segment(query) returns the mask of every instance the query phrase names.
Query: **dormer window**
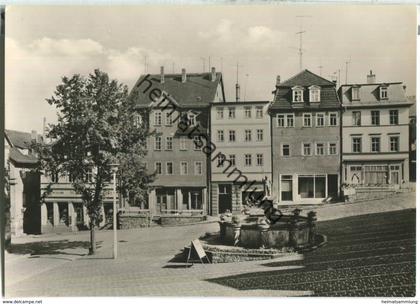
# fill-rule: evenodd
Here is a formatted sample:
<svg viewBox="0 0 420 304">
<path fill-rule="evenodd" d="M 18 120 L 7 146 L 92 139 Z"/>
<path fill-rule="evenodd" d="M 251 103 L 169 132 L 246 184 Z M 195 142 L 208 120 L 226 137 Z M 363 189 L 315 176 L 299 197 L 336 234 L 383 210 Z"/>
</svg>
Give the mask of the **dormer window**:
<svg viewBox="0 0 420 304">
<path fill-rule="evenodd" d="M 385 86 L 381 86 L 380 89 L 380 98 L 381 100 L 388 99 L 388 88 Z"/>
<path fill-rule="evenodd" d="M 360 88 L 358 87 L 352 87 L 351 92 L 351 99 L 354 100 L 360 100 Z"/>
<path fill-rule="evenodd" d="M 312 86 L 309 88 L 310 92 L 310 102 L 320 102 L 320 92 L 321 88 L 318 86 Z"/>
<path fill-rule="evenodd" d="M 292 88 L 292 92 L 293 102 L 303 102 L 303 88 L 299 86 L 296 86 Z"/>
<path fill-rule="evenodd" d="M 195 126 L 196 124 L 196 116 L 195 114 L 189 113 L 188 115 L 188 119 L 190 126 Z"/>
</svg>

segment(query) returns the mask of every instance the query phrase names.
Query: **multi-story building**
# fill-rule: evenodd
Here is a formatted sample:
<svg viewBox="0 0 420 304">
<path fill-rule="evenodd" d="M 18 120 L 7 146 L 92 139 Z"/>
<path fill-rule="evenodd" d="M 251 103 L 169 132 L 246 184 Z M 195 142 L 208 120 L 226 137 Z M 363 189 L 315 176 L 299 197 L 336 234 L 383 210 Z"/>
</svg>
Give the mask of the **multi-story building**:
<svg viewBox="0 0 420 304">
<path fill-rule="evenodd" d="M 40 209 L 39 205 L 40 195 L 40 176 L 34 169 L 37 167 L 38 159 L 31 149 L 31 145 L 35 142 L 42 140 L 41 136 L 37 135 L 36 130 L 30 133 L 12 130 L 5 130 L 5 167 L 9 181 L 8 197 L 10 204 L 10 211 L 6 210 L 10 215 L 10 232 L 12 236 L 18 236 L 24 233 L 40 233 Z"/>
<path fill-rule="evenodd" d="M 272 166 L 273 194 L 280 204 L 288 204 L 321 203 L 337 197 L 339 192 L 340 152 L 340 106 L 334 83 L 327 80 L 307 70 L 305 70 L 282 83 L 278 75 L 274 95 L 274 101 L 270 108 L 272 143 Z"/>
<path fill-rule="evenodd" d="M 216 102 L 211 105 L 211 140 L 216 148 L 212 155 L 211 168 L 211 214 L 223 213 L 228 210 L 236 213 L 241 211 L 242 203 L 247 200 L 257 199 L 264 191 L 264 178 L 271 179 L 271 147 L 270 120 L 268 113 L 269 101 L 252 101 L 238 102 Z"/>
<path fill-rule="evenodd" d="M 338 93 L 341 100 L 343 109 L 342 128 L 342 163 L 343 183 L 359 185 L 395 185 L 400 186 L 409 181 L 409 108 L 412 104 L 406 99 L 404 87 L 401 82 L 385 83 L 377 83 L 371 71 L 367 78 L 367 84 L 347 84 L 340 87 Z"/>
<path fill-rule="evenodd" d="M 151 186 L 147 207 L 152 214 L 187 212 L 197 212 L 208 213 L 209 189 L 209 161 L 210 155 L 204 153 L 196 138 L 209 137 L 209 127 L 210 103 L 215 102 L 225 102 L 222 73 L 217 73 L 213 67 L 211 73 L 201 73 L 187 74 L 184 68 L 181 74 L 165 74 L 162 66 L 160 74 L 152 75 L 142 75 L 129 95 L 136 100 L 140 112 L 144 109 L 149 109 L 146 119 L 150 128 L 155 134 L 148 138 L 146 161 L 148 172 L 157 174 Z"/>
</svg>

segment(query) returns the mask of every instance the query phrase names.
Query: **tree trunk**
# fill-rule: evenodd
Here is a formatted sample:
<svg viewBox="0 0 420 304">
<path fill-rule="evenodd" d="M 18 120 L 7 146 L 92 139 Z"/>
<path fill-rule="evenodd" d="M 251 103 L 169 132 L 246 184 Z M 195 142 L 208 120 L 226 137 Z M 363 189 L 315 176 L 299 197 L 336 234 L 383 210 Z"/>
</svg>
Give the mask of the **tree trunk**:
<svg viewBox="0 0 420 304">
<path fill-rule="evenodd" d="M 95 226 L 91 221 L 90 226 L 90 242 L 91 242 L 89 250 L 89 255 L 93 255 L 96 254 L 96 248 L 95 231 Z"/>
</svg>

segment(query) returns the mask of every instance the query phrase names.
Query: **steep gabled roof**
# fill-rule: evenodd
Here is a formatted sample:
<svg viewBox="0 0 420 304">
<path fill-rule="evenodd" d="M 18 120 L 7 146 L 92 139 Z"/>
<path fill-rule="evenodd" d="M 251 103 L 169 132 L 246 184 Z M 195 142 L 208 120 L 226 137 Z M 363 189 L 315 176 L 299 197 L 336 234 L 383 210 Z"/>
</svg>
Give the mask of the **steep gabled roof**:
<svg viewBox="0 0 420 304">
<path fill-rule="evenodd" d="M 8 140 L 14 148 L 15 147 L 21 149 L 29 149 L 32 143 L 31 134 L 31 133 L 13 130 L 5 130 L 5 134 Z M 39 143 L 42 139 L 42 135 L 37 135 L 37 140 Z"/>
<path fill-rule="evenodd" d="M 297 85 L 301 86 L 308 87 L 312 85 L 324 86 L 335 85 L 334 83 L 322 77 L 317 75 L 310 71 L 306 69 L 286 80 L 285 81 L 280 83 L 280 86 L 292 87 Z"/>
<path fill-rule="evenodd" d="M 160 74 L 146 75 L 142 75 L 137 82 L 130 93 L 130 97 L 135 99 L 139 106 L 146 106 L 150 105 L 152 101 L 149 96 L 150 91 L 154 88 L 157 88 L 169 94 L 182 107 L 206 107 L 215 100 L 218 85 L 221 84 L 222 90 L 222 100 L 225 100 L 222 77 L 222 73 L 216 73 L 216 78 L 213 82 L 211 79 L 211 73 L 195 73 L 191 74 L 187 74 L 187 78 L 186 82 L 182 82 L 182 74 L 165 74 L 164 83 L 160 83 Z M 152 87 L 144 93 L 144 91 L 147 87 L 147 82 L 142 82 L 146 78 L 152 82 Z"/>
<path fill-rule="evenodd" d="M 338 108 L 340 105 L 334 83 L 319 76 L 306 69 L 276 86 L 274 101 L 271 107 L 273 109 L 307 109 L 330 108 Z M 304 94 L 304 103 L 292 103 L 292 88 L 296 86 L 302 87 L 305 89 Z M 309 102 L 309 88 L 312 86 L 319 86 L 321 91 L 320 98 L 320 102 L 312 103 Z"/>
<path fill-rule="evenodd" d="M 21 152 L 20 152 L 18 148 L 12 147 L 9 151 L 9 159 L 14 163 L 19 166 L 31 165 L 29 166 L 36 165 L 38 162 L 38 158 L 32 154 L 26 155 Z"/>
</svg>

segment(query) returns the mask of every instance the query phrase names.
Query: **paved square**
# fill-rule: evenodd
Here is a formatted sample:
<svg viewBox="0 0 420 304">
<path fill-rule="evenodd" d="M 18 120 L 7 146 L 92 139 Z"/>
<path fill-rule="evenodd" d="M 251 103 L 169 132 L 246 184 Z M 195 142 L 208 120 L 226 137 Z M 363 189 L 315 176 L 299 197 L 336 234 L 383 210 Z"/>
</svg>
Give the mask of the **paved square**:
<svg viewBox="0 0 420 304">
<path fill-rule="evenodd" d="M 176 227 L 156 227 L 148 229 L 119 231 L 119 258 L 112 261 L 112 231 L 99 231 L 97 237 L 99 248 L 97 256 L 87 256 L 89 232 L 22 238 L 17 241 L 6 255 L 6 297 L 61 296 L 252 296 L 293 296 L 304 295 L 327 296 L 415 296 L 415 209 L 408 210 L 371 214 L 321 222 L 317 226 L 319 232 L 328 236 L 328 245 L 315 251 L 291 257 L 287 260 L 198 265 L 187 268 L 171 261 L 191 240 L 205 233 L 218 231 L 218 223 L 213 223 Z"/>
</svg>

